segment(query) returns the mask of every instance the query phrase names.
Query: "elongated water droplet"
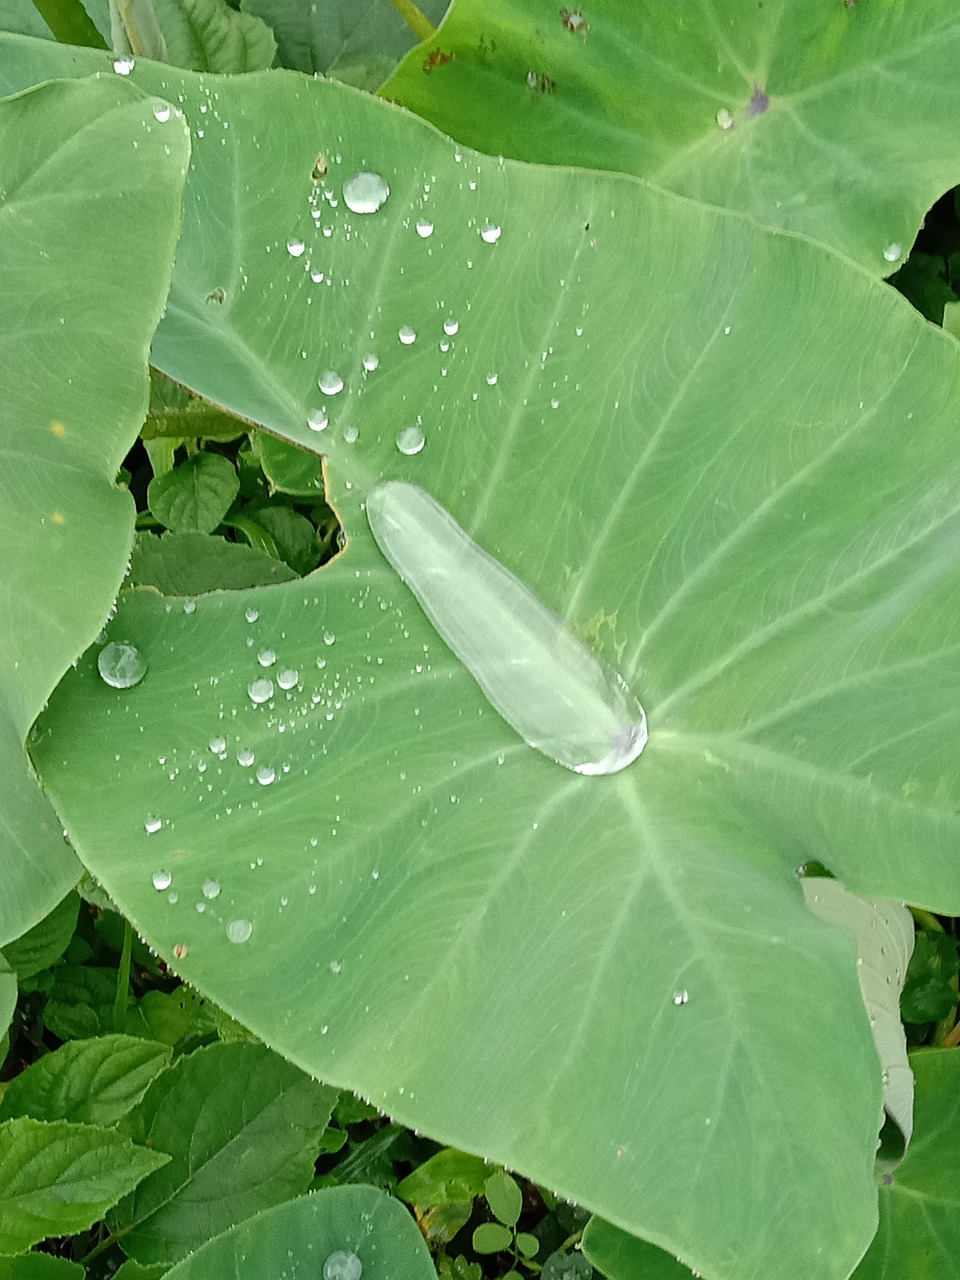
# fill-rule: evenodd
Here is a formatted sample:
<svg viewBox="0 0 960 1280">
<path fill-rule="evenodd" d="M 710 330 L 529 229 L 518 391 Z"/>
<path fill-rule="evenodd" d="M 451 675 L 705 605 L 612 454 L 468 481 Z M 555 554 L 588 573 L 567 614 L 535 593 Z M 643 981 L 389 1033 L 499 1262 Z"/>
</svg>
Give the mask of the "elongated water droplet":
<svg viewBox="0 0 960 1280">
<path fill-rule="evenodd" d="M 640 756 L 648 738 L 645 712 L 618 674 L 568 632 L 563 623 L 517 577 L 476 544 L 443 507 L 420 487 L 403 482 L 386 482 L 369 493 L 365 507 L 373 535 L 384 555 L 407 585 L 442 638 L 472 674 L 495 709 L 528 744 L 572 771 L 590 775 L 613 774 Z"/>
<path fill-rule="evenodd" d="M 390 189 L 381 176 L 370 172 L 361 172 L 346 181 L 343 188 L 344 203 L 354 214 L 372 214 L 378 211 L 389 196 Z"/>
<path fill-rule="evenodd" d="M 138 684 L 147 672 L 147 663 L 140 650 L 130 643 L 110 642 L 98 654 L 97 664 L 99 673 L 104 682 L 115 688 L 124 689 Z"/>
<path fill-rule="evenodd" d="M 417 454 L 423 449 L 425 442 L 425 436 L 420 426 L 409 426 L 400 430 L 396 437 L 396 447 L 403 454 L 409 456 Z"/>
<path fill-rule="evenodd" d="M 327 1256 L 323 1266 L 323 1280 L 360 1280 L 363 1269 L 362 1262 L 356 1253 L 345 1251 L 336 1251 Z"/>
<path fill-rule="evenodd" d="M 249 919 L 238 918 L 230 921 L 226 926 L 225 932 L 229 941 L 237 944 L 246 942 L 252 936 L 253 924 Z"/>
</svg>

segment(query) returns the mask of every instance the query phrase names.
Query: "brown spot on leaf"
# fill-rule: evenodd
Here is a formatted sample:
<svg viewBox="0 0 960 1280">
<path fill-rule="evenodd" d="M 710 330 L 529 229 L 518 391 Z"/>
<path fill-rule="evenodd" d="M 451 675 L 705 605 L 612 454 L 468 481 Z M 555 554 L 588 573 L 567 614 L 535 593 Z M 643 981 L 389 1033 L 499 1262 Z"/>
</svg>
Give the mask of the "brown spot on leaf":
<svg viewBox="0 0 960 1280">
<path fill-rule="evenodd" d="M 438 49 L 433 49 L 424 61 L 423 66 L 423 70 L 424 74 L 430 74 L 435 67 L 444 65 L 455 59 L 457 55 L 455 51 L 448 52 Z"/>
<path fill-rule="evenodd" d="M 216 287 L 208 294 L 206 300 L 208 303 L 213 302 L 219 304 L 223 304 L 225 297 L 225 290 L 221 287 Z"/>
<path fill-rule="evenodd" d="M 328 167 L 326 159 L 322 153 L 318 153 L 311 174 L 312 182 L 321 184 L 328 171 Z"/>
<path fill-rule="evenodd" d="M 544 96 L 556 93 L 557 85 L 556 81 L 541 73 L 531 69 L 526 76 L 526 84 L 532 95 Z"/>
<path fill-rule="evenodd" d="M 561 8 L 559 12 L 562 24 L 568 32 L 580 34 L 585 43 L 589 27 L 581 11 Z"/>
</svg>

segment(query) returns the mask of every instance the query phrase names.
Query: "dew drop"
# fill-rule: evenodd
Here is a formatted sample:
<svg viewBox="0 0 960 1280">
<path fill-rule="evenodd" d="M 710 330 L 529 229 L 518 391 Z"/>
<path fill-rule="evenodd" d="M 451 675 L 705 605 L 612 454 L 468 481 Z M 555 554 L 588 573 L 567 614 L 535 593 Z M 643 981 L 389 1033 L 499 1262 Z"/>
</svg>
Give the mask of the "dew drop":
<svg viewBox="0 0 960 1280">
<path fill-rule="evenodd" d="M 892 263 L 898 261 L 902 256 L 902 245 L 898 242 L 891 242 L 883 249 L 883 255 L 886 261 Z"/>
<path fill-rule="evenodd" d="M 127 56 L 122 56 L 115 59 L 113 63 L 113 68 L 116 74 L 123 76 L 128 76 L 135 66 L 135 62 L 134 58 Z"/>
<path fill-rule="evenodd" d="M 444 333 L 449 336 L 453 336 L 457 334 L 459 327 L 459 322 L 449 318 L 444 321 L 443 326 Z"/>
<path fill-rule="evenodd" d="M 731 112 L 726 108 L 720 108 L 716 114 L 716 121 L 719 127 L 724 130 L 729 130 L 734 125 L 734 118 Z"/>
<path fill-rule="evenodd" d="M 323 1280 L 360 1280 L 363 1269 L 362 1263 L 357 1254 L 353 1252 L 343 1251 L 335 1251 L 326 1258 L 323 1267 Z"/>
<path fill-rule="evenodd" d="M 253 703 L 258 705 L 266 702 L 273 696 L 274 690 L 274 685 L 272 680 L 268 678 L 260 678 L 252 682 L 248 687 L 248 696 Z"/>
<path fill-rule="evenodd" d="M 97 661 L 98 670 L 101 677 L 111 687 L 123 689 L 134 686 L 142 680 L 147 670 L 147 661 L 137 648 L 130 643 L 111 642 L 100 651 Z"/>
<path fill-rule="evenodd" d="M 154 872 L 151 878 L 154 889 L 160 892 L 166 891 L 170 887 L 173 878 L 171 872 L 164 870 L 159 870 Z"/>
<path fill-rule="evenodd" d="M 493 244 L 497 242 L 501 235 L 501 230 L 500 226 L 490 223 L 486 223 L 480 230 L 481 239 L 486 243 Z"/>
<path fill-rule="evenodd" d="M 331 632 L 325 632 L 323 636 L 324 645 L 331 646 L 335 643 L 335 634 Z M 318 658 L 317 666 L 325 665 L 325 662 L 321 664 L 321 662 Z"/>
<path fill-rule="evenodd" d="M 248 748 L 244 748 L 239 751 L 237 757 L 238 762 L 242 767 L 251 767 L 255 761 L 255 754 L 253 750 Z"/>
<path fill-rule="evenodd" d="M 245 618 L 248 623 L 255 623 L 259 618 L 259 610 L 255 608 L 248 608 L 245 612 Z"/>
<path fill-rule="evenodd" d="M 308 413 L 307 422 L 308 426 L 311 431 L 319 432 L 324 430 L 328 425 L 328 418 L 326 413 L 323 408 L 315 408 Z"/>
<path fill-rule="evenodd" d="M 488 385 L 492 386 L 497 384 L 498 380 L 498 376 L 495 372 L 491 372 L 486 375 L 486 381 Z"/>
<path fill-rule="evenodd" d="M 414 329 L 408 325 L 404 325 L 399 331 L 398 335 L 400 342 L 404 345 L 410 345 L 414 343 L 417 335 Z"/>
<path fill-rule="evenodd" d="M 360 172 L 345 182 L 343 188 L 344 203 L 354 214 L 373 214 L 381 208 L 389 195 L 389 187 L 380 175 L 370 172 Z"/>
<path fill-rule="evenodd" d="M 305 249 L 305 245 L 304 241 L 298 238 L 289 238 L 286 244 L 287 250 L 291 257 L 298 258 L 303 255 Z"/>
<path fill-rule="evenodd" d="M 261 666 L 266 668 L 275 664 L 277 656 L 274 650 L 267 648 L 260 651 L 258 655 L 258 661 Z"/>
<path fill-rule="evenodd" d="M 146 817 L 144 824 L 145 829 L 147 833 L 152 834 L 158 832 L 162 827 L 162 818 L 151 814 Z"/>
<path fill-rule="evenodd" d="M 237 918 L 228 923 L 225 930 L 228 940 L 238 944 L 246 942 L 251 937 L 253 929 L 253 924 L 249 919 Z"/>
<path fill-rule="evenodd" d="M 336 395 L 342 391 L 344 384 L 342 377 L 335 371 L 330 370 L 323 373 L 318 380 L 318 385 L 321 391 L 327 395 Z"/>
<path fill-rule="evenodd" d="M 432 235 L 434 228 L 433 223 L 426 219 L 422 218 L 416 222 L 416 229 L 417 233 L 420 237 L 425 239 Z"/>
<path fill-rule="evenodd" d="M 373 353 L 367 353 L 362 360 L 363 368 L 369 372 L 375 371 L 379 366 L 379 357 Z"/>
<path fill-rule="evenodd" d="M 687 1004 L 689 1000 L 689 993 L 685 990 L 674 992 L 673 999 L 673 1003 L 677 1006 L 681 1006 Z"/>
<path fill-rule="evenodd" d="M 218 755 L 225 751 L 226 747 L 226 742 L 224 738 L 220 736 L 214 736 L 209 741 L 208 745 L 211 753 Z"/>
<path fill-rule="evenodd" d="M 165 123 L 169 121 L 171 117 L 172 111 L 171 107 L 167 104 L 159 104 L 154 107 L 153 114 L 157 121 L 161 123 Z"/>
<path fill-rule="evenodd" d="M 359 429 L 354 425 L 348 425 L 343 427 L 342 434 L 344 441 L 349 444 L 355 443 L 359 436 Z"/>
<path fill-rule="evenodd" d="M 284 690 L 288 690 L 294 688 L 297 684 L 299 680 L 299 671 L 294 668 L 285 668 L 280 670 L 277 676 L 277 683 L 280 688 Z"/>
<path fill-rule="evenodd" d="M 419 426 L 409 426 L 400 430 L 396 437 L 396 448 L 403 454 L 407 456 L 417 455 L 424 448 L 425 438 L 423 431 Z"/>
<path fill-rule="evenodd" d="M 203 882 L 201 891 L 204 897 L 209 900 L 217 899 L 221 891 L 221 887 L 220 882 L 214 879 L 208 879 Z"/>
<path fill-rule="evenodd" d="M 264 786 L 270 785 L 275 779 L 276 775 L 274 769 L 269 766 L 260 766 L 257 770 L 256 775 L 258 783 Z"/>
</svg>

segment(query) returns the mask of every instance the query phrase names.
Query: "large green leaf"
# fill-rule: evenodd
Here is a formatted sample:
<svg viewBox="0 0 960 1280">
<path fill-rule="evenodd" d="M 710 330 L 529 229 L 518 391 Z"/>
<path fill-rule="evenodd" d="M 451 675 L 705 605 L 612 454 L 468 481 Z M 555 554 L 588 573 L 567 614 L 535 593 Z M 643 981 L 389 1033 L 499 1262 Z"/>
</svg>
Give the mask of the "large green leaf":
<svg viewBox="0 0 960 1280">
<path fill-rule="evenodd" d="M 922 4 L 828 0 L 710 0 L 679 6 L 671 0 L 593 0 L 585 6 L 545 6 L 537 0 L 456 0 L 435 39 L 411 52 L 381 91 L 468 145 L 518 158 L 630 172 L 698 200 L 744 212 L 765 225 L 801 233 L 846 252 L 874 274 L 887 274 L 905 257 L 925 212 L 941 193 L 960 179 L 956 138 L 960 120 L 960 92 L 955 71 L 960 52 L 960 18 L 953 0 L 927 0 Z"/>
<path fill-rule="evenodd" d="M 60 837 L 61 825 L 24 768 L 22 740 L 64 669 L 97 634 L 120 584 L 133 536 L 133 502 L 113 481 L 145 413 L 147 349 L 168 288 L 189 144 L 181 118 L 157 121 L 158 105 L 114 76 L 107 80 L 50 85 L 0 104 L 0 499 L 0 534 L 5 564 L 0 591 L 0 760 L 5 783 L 0 821 L 0 858 L 5 888 L 0 900 L 0 945 L 36 924 L 79 878 L 79 867 Z"/>
<path fill-rule="evenodd" d="M 427 1248 L 412 1218 L 395 1199 L 368 1185 L 325 1189 L 264 1211 L 209 1241 L 167 1273 L 171 1280 L 258 1280 L 262 1277 L 280 1275 L 290 1280 L 313 1280 L 322 1275 L 328 1280 L 349 1280 L 362 1274 L 365 1280 L 433 1280 L 435 1273 Z"/>
<path fill-rule="evenodd" d="M 289 439 L 326 449 L 329 487 L 349 539 L 344 554 L 304 582 L 200 599 L 191 613 L 142 591 L 125 597 L 109 633 L 141 647 L 149 675 L 118 698 L 87 655 L 58 691 L 35 754 L 44 779 L 68 816 L 82 858 L 176 969 L 275 1047 L 325 1080 L 357 1090 L 405 1123 L 519 1169 L 681 1257 L 712 1280 L 840 1279 L 856 1265 L 876 1224 L 873 1167 L 882 1086 L 849 935 L 807 912 L 793 868 L 820 858 L 856 892 L 960 911 L 956 761 L 960 676 L 951 600 L 958 584 L 957 350 L 890 290 L 828 252 L 625 179 L 469 157 L 415 119 L 335 85 L 282 74 L 213 82 L 142 64 L 133 77 L 179 101 L 199 132 L 175 281 L 153 356 L 170 376 Z M 579 778 L 528 749 L 496 715 L 375 548 L 360 506 L 372 483 L 385 477 L 416 480 L 624 677 L 646 707 L 651 739 L 639 761 L 613 778 Z M 99 61 L 21 41 L 2 43 L 7 77 Z M 378 214 L 351 213 L 343 186 L 373 168 L 392 191 Z M 396 451 L 397 431 L 420 422 L 426 446 L 412 457 Z M 314 179 L 318 148 L 327 159 L 323 198 Z M 105 784 L 118 796 L 109 813 L 97 797 Z"/>
</svg>

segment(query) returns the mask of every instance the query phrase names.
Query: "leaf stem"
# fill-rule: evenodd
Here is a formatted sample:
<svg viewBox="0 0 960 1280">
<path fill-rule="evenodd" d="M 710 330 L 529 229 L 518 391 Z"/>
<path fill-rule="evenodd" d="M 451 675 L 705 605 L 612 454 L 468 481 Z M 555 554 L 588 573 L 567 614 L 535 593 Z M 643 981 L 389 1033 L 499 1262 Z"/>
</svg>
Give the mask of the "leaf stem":
<svg viewBox="0 0 960 1280">
<path fill-rule="evenodd" d="M 129 920 L 124 921 L 124 937 L 121 958 L 117 976 L 117 987 L 113 1011 L 113 1021 L 114 1031 L 119 1034 L 125 1032 L 131 964 L 133 929 Z"/>
<path fill-rule="evenodd" d="M 394 7 L 406 23 L 422 42 L 432 39 L 436 35 L 436 30 L 427 18 L 412 0 L 390 0 Z"/>
</svg>

